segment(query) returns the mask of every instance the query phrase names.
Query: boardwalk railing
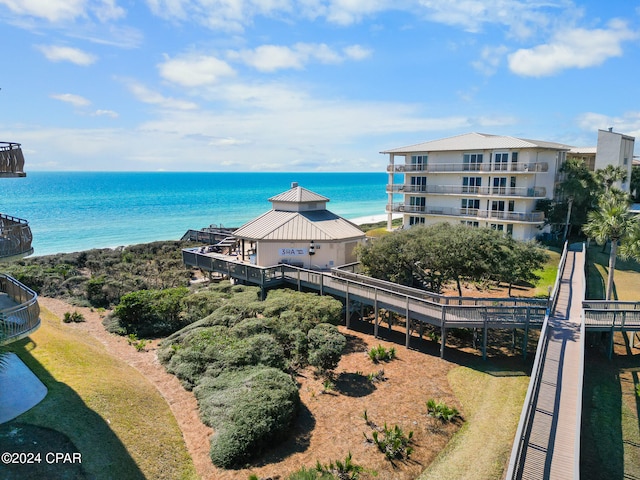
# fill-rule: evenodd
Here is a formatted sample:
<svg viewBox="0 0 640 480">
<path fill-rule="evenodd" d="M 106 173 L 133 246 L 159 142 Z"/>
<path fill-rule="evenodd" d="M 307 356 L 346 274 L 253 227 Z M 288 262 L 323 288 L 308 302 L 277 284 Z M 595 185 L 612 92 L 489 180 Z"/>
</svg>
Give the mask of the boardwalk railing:
<svg viewBox="0 0 640 480">
<path fill-rule="evenodd" d="M 27 220 L 22 219 L 8 215 L 0 214 L 0 258 L 5 258 L 15 256 L 25 256 L 33 253 L 32 242 L 32 233 Z"/>
<path fill-rule="evenodd" d="M 549 343 L 548 333 L 549 329 L 549 317 L 556 308 L 561 281 L 565 269 L 569 243 L 565 242 L 553 290 L 550 298 L 549 307 L 544 319 L 541 330 L 529 384 L 515 437 L 507 473 L 505 479 L 510 480 L 521 479 L 524 465 L 524 458 L 525 450 L 529 440 L 535 409 L 542 379 L 547 348 Z"/>
<path fill-rule="evenodd" d="M 17 305 L 13 307 L 0 310 L 0 327 L 2 343 L 9 343 L 15 341 L 28 335 L 40 326 L 40 309 L 37 299 L 37 294 L 32 290 L 8 275 L 0 274 L 0 292 L 7 294 Z"/>
<path fill-rule="evenodd" d="M 223 255 L 202 252 L 199 248 L 183 249 L 183 263 L 205 270 L 217 272 L 235 279 L 259 285 L 263 291 L 267 288 L 283 284 L 295 285 L 299 289 L 310 289 L 344 299 L 346 304 L 345 315 L 346 326 L 350 327 L 350 315 L 355 304 L 374 306 L 375 316 L 374 334 L 378 332 L 378 312 L 380 308 L 394 312 L 406 318 L 406 346 L 410 343 L 412 321 L 418 321 L 422 332 L 422 324 L 427 323 L 441 328 L 441 356 L 444 356 L 447 328 L 483 328 L 485 332 L 483 344 L 483 357 L 486 357 L 486 329 L 491 328 L 523 328 L 527 333 L 530 327 L 540 328 L 548 307 L 547 300 L 541 299 L 470 298 L 466 297 L 447 298 L 417 289 L 371 278 L 341 269 L 326 271 L 311 270 L 288 265 L 278 265 L 271 267 L 260 267 L 235 260 Z"/>
</svg>

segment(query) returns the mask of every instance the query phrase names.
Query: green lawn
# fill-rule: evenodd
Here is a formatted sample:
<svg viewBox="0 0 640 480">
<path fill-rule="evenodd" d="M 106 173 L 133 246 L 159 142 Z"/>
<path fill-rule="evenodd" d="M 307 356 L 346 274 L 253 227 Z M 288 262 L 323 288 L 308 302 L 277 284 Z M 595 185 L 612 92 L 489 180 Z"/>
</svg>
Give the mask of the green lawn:
<svg viewBox="0 0 640 480">
<path fill-rule="evenodd" d="M 41 452 L 58 451 L 60 442 L 68 442 L 72 451 L 80 452 L 82 456 L 82 475 L 77 474 L 70 465 L 49 465 L 44 473 L 27 466 L 13 478 L 165 479 L 196 479 L 195 470 L 176 421 L 167 404 L 155 387 L 133 368 L 109 355 L 102 344 L 85 334 L 70 328 L 49 312 L 42 309 L 42 327 L 29 338 L 10 345 L 10 349 L 19 355 L 48 388 L 48 394 L 41 403 L 15 420 L 3 425 L 0 438 L 4 446 L 19 434 L 32 444 L 36 443 Z"/>
<path fill-rule="evenodd" d="M 491 369 L 496 367 L 493 360 L 475 368 L 459 366 L 450 372 L 448 378 L 454 392 L 462 407 L 465 423 L 436 459 L 418 479 L 423 480 L 455 479 L 460 480 L 498 480 L 502 478 L 509 460 L 512 446 L 530 377 L 523 372 L 513 371 L 496 372 Z"/>
<path fill-rule="evenodd" d="M 614 336 L 616 353 L 610 361 L 607 357 L 608 340 L 599 338 L 598 334 L 588 334 L 587 341 L 584 386 L 581 449 L 581 478 L 586 480 L 606 478 L 640 478 L 640 426 L 639 422 L 640 400 L 636 394 L 636 387 L 639 383 L 640 365 L 640 351 L 637 347 L 632 349 L 627 338 L 619 333 Z M 609 250 L 602 252 L 602 247 L 595 245 L 588 249 L 587 266 L 587 299 L 604 299 L 608 272 Z M 613 300 L 640 301 L 640 265 L 636 262 L 617 259 L 614 277 Z"/>
</svg>

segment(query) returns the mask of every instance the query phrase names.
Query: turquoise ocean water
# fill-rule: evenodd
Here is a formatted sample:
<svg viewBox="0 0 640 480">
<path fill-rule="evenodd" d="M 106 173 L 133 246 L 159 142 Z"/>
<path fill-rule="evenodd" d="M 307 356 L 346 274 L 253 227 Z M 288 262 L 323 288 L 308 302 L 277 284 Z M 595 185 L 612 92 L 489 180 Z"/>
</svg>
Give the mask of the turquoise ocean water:
<svg viewBox="0 0 640 480">
<path fill-rule="evenodd" d="M 28 172 L 26 178 L 12 179 L 0 179 L 0 212 L 28 220 L 32 230 L 35 255 L 43 255 L 164 240 L 177 240 L 189 229 L 198 229 L 213 224 L 236 227 L 270 209 L 268 198 L 288 190 L 292 182 L 329 198 L 328 209 L 348 219 L 353 219 L 384 214 L 387 197 L 385 191 L 386 173 L 198 173 L 156 172 L 152 173 L 98 172 Z"/>
</svg>

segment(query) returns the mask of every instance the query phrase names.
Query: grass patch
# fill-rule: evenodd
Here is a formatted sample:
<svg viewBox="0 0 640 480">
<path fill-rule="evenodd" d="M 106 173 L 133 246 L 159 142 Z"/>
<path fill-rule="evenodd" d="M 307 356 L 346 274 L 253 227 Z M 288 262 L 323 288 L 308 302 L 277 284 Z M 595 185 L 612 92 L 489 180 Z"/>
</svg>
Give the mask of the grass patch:
<svg viewBox="0 0 640 480">
<path fill-rule="evenodd" d="M 640 284 L 640 264 L 634 260 L 624 261 L 618 258 L 616 262 L 616 267 L 614 277 L 614 287 L 612 295 L 612 300 L 624 300 L 635 301 L 639 300 Z M 592 299 L 605 299 L 606 285 L 608 273 L 609 251 L 602 253 L 602 247 L 598 246 L 593 246 L 588 249 L 587 256 L 588 267 L 587 268 L 587 298 Z"/>
<path fill-rule="evenodd" d="M 16 419 L 15 423 L 42 427 L 58 432 L 69 440 L 82 455 L 82 466 L 87 478 L 108 480 L 114 478 L 139 479 L 197 479 L 196 474 L 177 423 L 165 401 L 152 384 L 133 368 L 109 355 L 102 344 L 83 333 L 70 330 L 54 315 L 44 309 L 41 313 L 42 325 L 32 336 L 9 346 L 20 357 L 48 388 L 48 394 L 41 403 Z M 65 478 L 64 465 L 51 465 L 51 472 L 41 478 Z M 56 451 L 56 445 L 51 445 L 48 451 Z"/>
<path fill-rule="evenodd" d="M 444 478 L 498 480 L 502 478 L 506 469 L 529 380 L 527 375 L 496 376 L 466 367 L 457 367 L 448 373 L 448 379 L 456 397 L 463 407 L 465 420 L 464 424 L 434 461 L 419 478 L 419 480 L 435 480 Z"/>
<path fill-rule="evenodd" d="M 555 249 L 552 250 L 547 247 L 546 252 L 549 256 L 549 258 L 542 270 L 535 272 L 540 278 L 536 284 L 534 296 L 547 296 L 549 293 L 549 286 L 553 290 L 558 270 L 558 266 L 562 253 Z"/>
</svg>

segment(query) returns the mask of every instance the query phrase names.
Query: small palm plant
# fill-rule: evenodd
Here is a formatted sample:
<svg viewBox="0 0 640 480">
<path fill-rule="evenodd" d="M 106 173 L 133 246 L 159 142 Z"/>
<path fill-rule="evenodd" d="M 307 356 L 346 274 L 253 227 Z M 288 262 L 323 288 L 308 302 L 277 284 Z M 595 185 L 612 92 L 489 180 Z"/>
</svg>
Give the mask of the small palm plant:
<svg viewBox="0 0 640 480">
<path fill-rule="evenodd" d="M 447 406 L 444 402 L 437 402 L 433 399 L 429 399 L 427 403 L 427 411 L 428 415 L 440 420 L 444 422 L 450 422 L 457 418 L 461 416 L 459 412 L 455 407 L 451 407 Z"/>
<path fill-rule="evenodd" d="M 316 469 L 321 475 L 330 474 L 335 476 L 339 480 L 355 480 L 359 479 L 360 475 L 365 469 L 361 466 L 354 463 L 353 464 L 351 451 L 349 452 L 344 461 L 336 460 L 335 463 L 331 462 L 327 465 L 323 465 L 317 460 Z"/>
</svg>

